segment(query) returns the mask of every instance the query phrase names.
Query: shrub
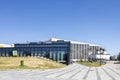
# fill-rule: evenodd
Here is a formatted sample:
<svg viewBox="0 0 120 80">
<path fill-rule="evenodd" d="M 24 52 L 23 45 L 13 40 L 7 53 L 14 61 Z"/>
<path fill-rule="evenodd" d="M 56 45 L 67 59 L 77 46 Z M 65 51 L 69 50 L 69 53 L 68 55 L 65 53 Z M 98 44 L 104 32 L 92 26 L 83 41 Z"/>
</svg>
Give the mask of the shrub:
<svg viewBox="0 0 120 80">
<path fill-rule="evenodd" d="M 117 58 L 120 62 L 120 51 Z"/>
</svg>

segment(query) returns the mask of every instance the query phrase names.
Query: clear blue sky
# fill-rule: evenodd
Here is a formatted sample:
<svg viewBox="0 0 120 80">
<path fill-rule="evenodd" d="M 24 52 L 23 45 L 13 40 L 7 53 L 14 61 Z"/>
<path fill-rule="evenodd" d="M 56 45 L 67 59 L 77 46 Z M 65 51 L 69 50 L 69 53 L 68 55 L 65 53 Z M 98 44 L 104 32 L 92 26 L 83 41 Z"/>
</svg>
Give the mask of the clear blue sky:
<svg viewBox="0 0 120 80">
<path fill-rule="evenodd" d="M 117 54 L 120 50 L 120 36 L 119 38 L 120 32 L 120 0 L 0 0 L 0 43 L 5 43 L 9 44 L 18 42 L 35 41 L 46 40 L 50 38 L 50 37 L 54 37 L 62 39 L 72 40 L 84 42 L 99 44 L 106 48 L 109 53 L 112 54 Z"/>
</svg>

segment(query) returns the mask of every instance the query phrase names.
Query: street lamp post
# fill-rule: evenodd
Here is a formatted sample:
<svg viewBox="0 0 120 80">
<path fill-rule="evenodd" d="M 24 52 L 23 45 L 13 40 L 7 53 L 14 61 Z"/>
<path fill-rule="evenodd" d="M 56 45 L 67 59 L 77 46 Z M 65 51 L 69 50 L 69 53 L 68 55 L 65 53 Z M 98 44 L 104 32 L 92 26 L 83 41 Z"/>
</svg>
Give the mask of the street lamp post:
<svg viewBox="0 0 120 80">
<path fill-rule="evenodd" d="M 89 61 L 93 62 L 92 61 L 92 56 L 91 58 L 92 52 L 91 48 L 89 48 L 89 53 L 88 51 L 89 55 Z"/>
<path fill-rule="evenodd" d="M 104 49 L 100 48 L 100 66 L 102 64 L 101 61 L 101 55 L 103 50 Z"/>
<path fill-rule="evenodd" d="M 98 50 L 97 51 L 100 56 L 100 66 L 102 64 L 101 61 L 101 55 L 104 53 L 105 49 L 101 48 Z"/>
<path fill-rule="evenodd" d="M 100 66 L 101 64 L 101 54 L 102 54 L 100 50 Z"/>
</svg>

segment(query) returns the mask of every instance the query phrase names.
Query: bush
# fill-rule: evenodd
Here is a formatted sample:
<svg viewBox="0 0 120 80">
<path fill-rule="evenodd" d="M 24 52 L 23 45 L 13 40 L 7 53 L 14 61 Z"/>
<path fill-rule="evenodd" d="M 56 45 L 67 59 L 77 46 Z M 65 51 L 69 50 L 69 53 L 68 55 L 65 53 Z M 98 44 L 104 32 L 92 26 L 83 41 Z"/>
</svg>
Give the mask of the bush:
<svg viewBox="0 0 120 80">
<path fill-rule="evenodd" d="M 120 51 L 117 58 L 120 62 Z"/>
<path fill-rule="evenodd" d="M 80 62 L 83 62 L 82 58 L 81 60 L 80 58 Z"/>
<path fill-rule="evenodd" d="M 94 58 L 93 61 L 96 62 L 97 62 L 97 59 Z"/>
</svg>

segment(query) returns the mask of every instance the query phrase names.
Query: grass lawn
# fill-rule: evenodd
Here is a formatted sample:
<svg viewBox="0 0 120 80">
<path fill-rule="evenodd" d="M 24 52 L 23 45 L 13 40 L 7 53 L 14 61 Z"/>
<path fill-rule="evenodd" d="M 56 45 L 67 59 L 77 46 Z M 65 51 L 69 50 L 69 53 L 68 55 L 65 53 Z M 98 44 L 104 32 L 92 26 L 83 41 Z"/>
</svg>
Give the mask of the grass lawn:
<svg viewBox="0 0 120 80">
<path fill-rule="evenodd" d="M 77 62 L 80 64 L 91 67 L 97 67 L 101 66 L 100 63 L 96 62 L 90 62 L 84 61 L 82 62 Z"/>
<path fill-rule="evenodd" d="M 58 63 L 54 61 L 43 58 L 38 57 L 40 58 L 34 57 L 0 57 L 0 67 L 1 71 L 3 69 L 46 69 L 57 68 L 61 68 L 65 66 L 65 65 Z M 22 66 L 20 66 L 20 61 L 23 60 L 24 61 L 24 65 Z"/>
</svg>

